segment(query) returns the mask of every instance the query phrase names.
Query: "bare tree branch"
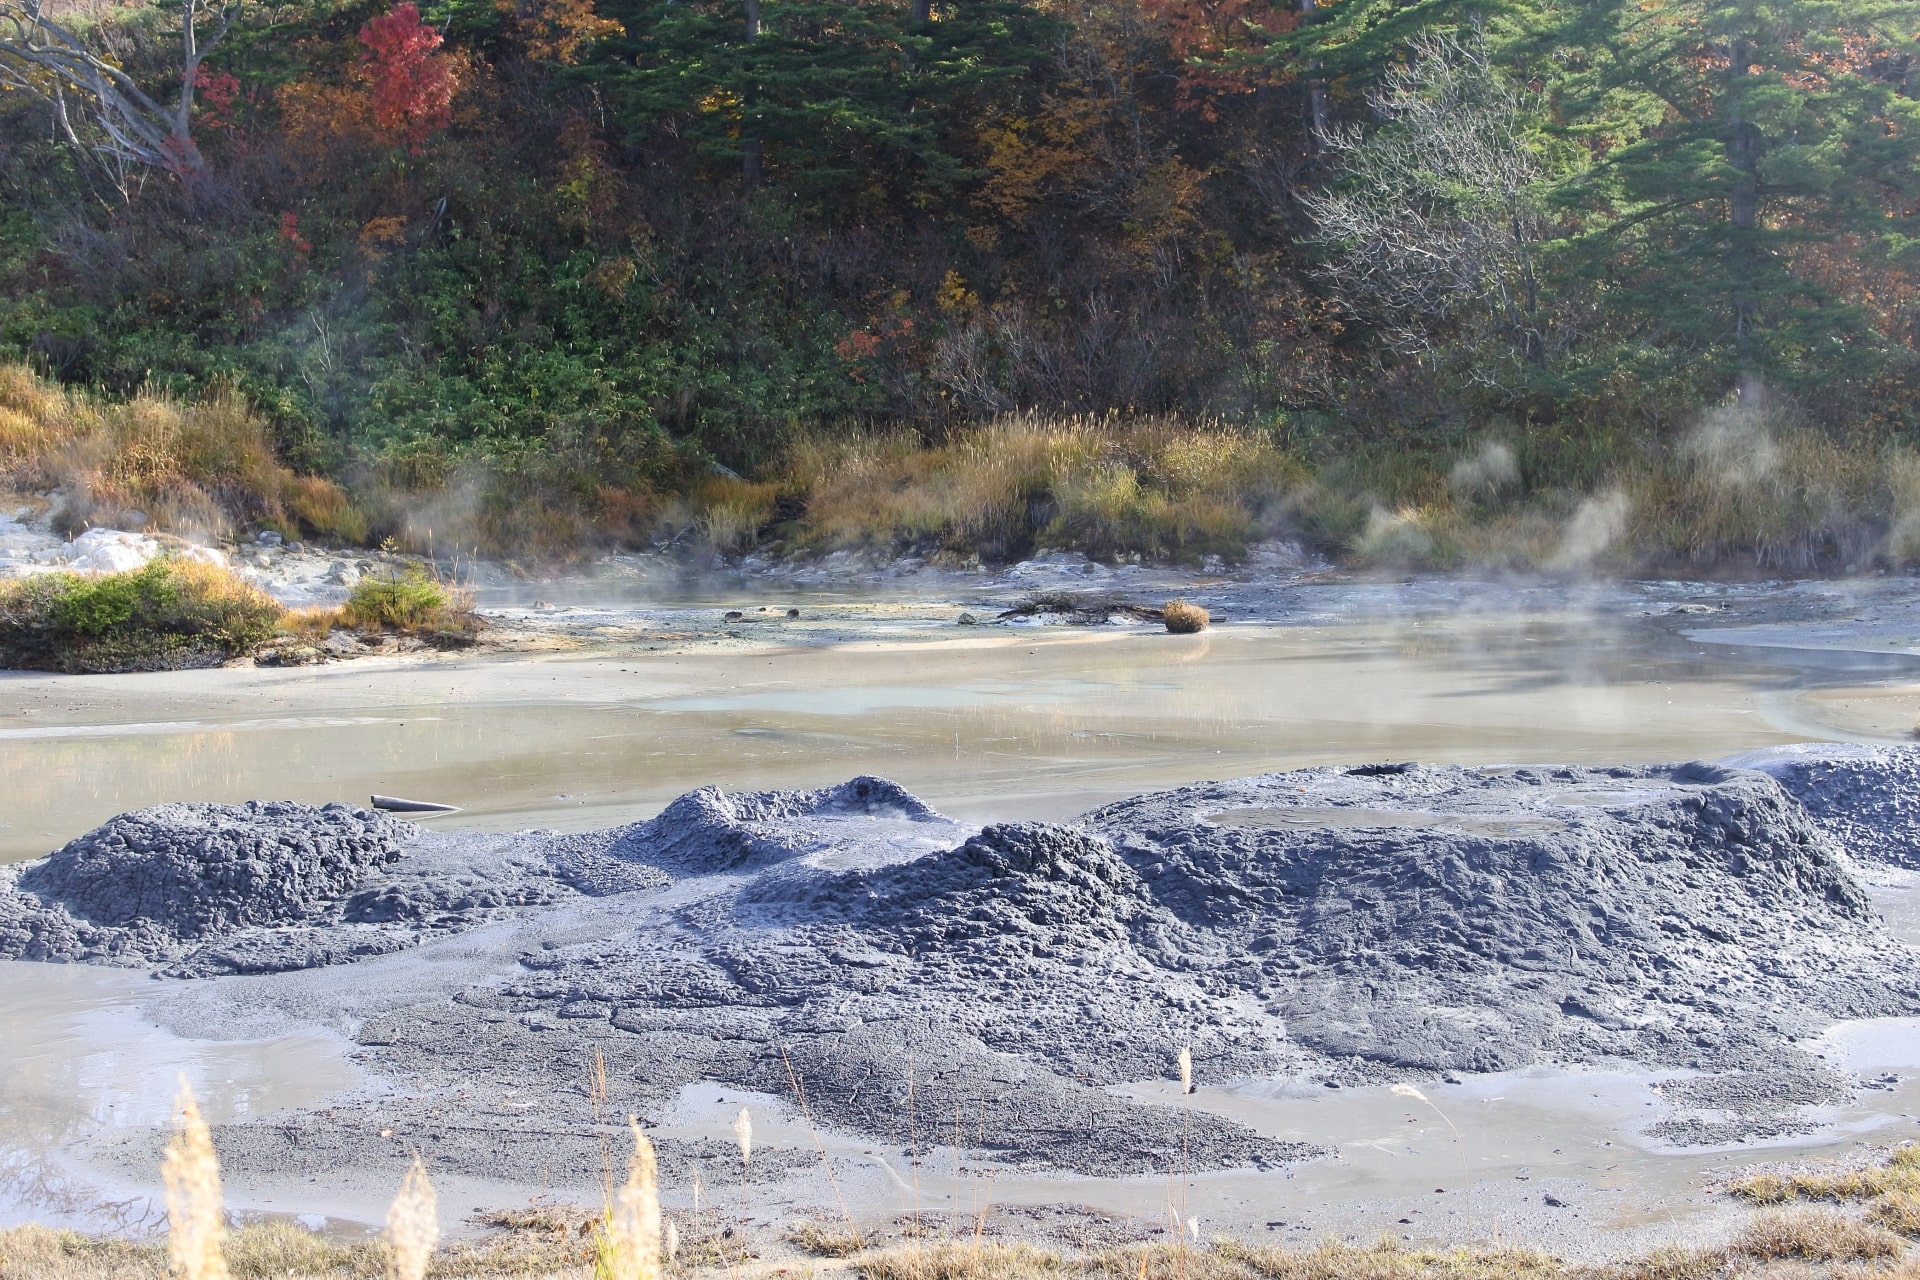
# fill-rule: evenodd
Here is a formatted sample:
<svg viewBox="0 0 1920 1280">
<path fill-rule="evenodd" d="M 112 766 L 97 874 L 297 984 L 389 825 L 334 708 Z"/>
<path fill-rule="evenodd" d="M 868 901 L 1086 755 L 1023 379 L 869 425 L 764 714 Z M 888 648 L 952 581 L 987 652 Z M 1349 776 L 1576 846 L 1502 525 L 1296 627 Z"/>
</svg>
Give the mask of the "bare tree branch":
<svg viewBox="0 0 1920 1280">
<path fill-rule="evenodd" d="M 205 166 L 191 133 L 191 114 L 200 68 L 206 56 L 229 31 L 241 10 L 242 0 L 183 0 L 181 18 L 181 78 L 176 101 L 169 108 L 148 95 L 109 55 L 91 49 L 79 33 L 48 16 L 44 0 L 0 0 L 0 87 L 28 92 L 48 103 L 63 139 L 120 165 L 136 164 L 184 175 L 200 172 Z M 83 101 L 91 137 L 83 141 L 71 103 Z"/>
<path fill-rule="evenodd" d="M 1428 348 L 1437 327 L 1456 322 L 1493 324 L 1531 364 L 1544 361 L 1546 349 L 1534 255 L 1548 229 L 1540 195 L 1544 175 L 1528 135 L 1538 105 L 1494 68 L 1479 40 L 1430 31 L 1411 42 L 1406 62 L 1389 73 L 1369 101 L 1382 124 L 1369 134 L 1353 128 L 1328 131 L 1322 145 L 1338 162 L 1343 176 L 1338 185 L 1304 200 L 1330 256 L 1323 269 L 1357 311 L 1382 325 L 1396 349 L 1412 352 Z"/>
</svg>

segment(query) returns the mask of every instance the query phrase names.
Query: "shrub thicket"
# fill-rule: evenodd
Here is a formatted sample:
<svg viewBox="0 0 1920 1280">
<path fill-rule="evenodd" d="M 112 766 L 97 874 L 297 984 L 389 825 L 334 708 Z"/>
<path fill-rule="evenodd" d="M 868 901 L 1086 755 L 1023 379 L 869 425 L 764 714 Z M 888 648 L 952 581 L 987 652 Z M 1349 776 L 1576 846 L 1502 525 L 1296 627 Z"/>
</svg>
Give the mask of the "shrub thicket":
<svg viewBox="0 0 1920 1280">
<path fill-rule="evenodd" d="M 283 612 L 277 602 L 220 566 L 164 555 L 135 570 L 91 576 L 68 572 L 44 573 L 0 583 L 0 665 L 86 674 L 215 666 L 246 653 L 271 636 Z"/>
</svg>

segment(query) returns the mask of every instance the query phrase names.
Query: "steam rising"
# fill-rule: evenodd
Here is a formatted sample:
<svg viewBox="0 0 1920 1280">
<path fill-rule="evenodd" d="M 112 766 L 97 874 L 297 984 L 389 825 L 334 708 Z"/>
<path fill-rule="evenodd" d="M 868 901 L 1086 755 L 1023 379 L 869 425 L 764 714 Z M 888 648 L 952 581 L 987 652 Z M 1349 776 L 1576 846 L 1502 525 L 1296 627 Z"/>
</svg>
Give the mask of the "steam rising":
<svg viewBox="0 0 1920 1280">
<path fill-rule="evenodd" d="M 1496 494 L 1518 483 L 1520 476 L 1517 459 L 1512 449 L 1500 441 L 1483 441 L 1475 453 L 1456 462 L 1449 472 L 1449 486 L 1456 495 L 1468 498 Z"/>
<path fill-rule="evenodd" d="M 1771 415 L 1764 387 L 1756 379 L 1747 379 L 1727 402 L 1707 411 L 1682 441 L 1679 450 L 1708 484 L 1724 489 L 1749 490 L 1771 477 L 1779 461 L 1779 448 L 1771 429 Z"/>
<path fill-rule="evenodd" d="M 1566 524 L 1558 548 L 1548 562 L 1549 569 L 1563 572 L 1586 570 L 1625 534 L 1632 511 L 1632 502 L 1625 492 L 1614 489 L 1584 500 Z"/>
</svg>

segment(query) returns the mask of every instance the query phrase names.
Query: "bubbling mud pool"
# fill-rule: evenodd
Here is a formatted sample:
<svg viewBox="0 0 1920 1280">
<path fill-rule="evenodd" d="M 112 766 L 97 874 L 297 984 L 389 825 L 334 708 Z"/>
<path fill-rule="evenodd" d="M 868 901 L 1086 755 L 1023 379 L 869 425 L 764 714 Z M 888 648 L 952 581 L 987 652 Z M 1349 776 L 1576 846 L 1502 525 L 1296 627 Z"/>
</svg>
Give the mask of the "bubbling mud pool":
<svg viewBox="0 0 1920 1280">
<path fill-rule="evenodd" d="M 1056 818 L 1159 786 L 1329 762 L 1624 762 L 1708 758 L 1803 739 L 1893 740 L 1906 732 L 1890 715 L 1864 720 L 1858 705 L 1908 698 L 1916 663 L 1903 653 L 1728 643 L 1611 605 L 1237 620 L 1202 637 L 1167 637 L 1136 629 L 959 632 L 941 618 L 809 643 L 402 664 L 377 660 L 307 671 L 237 670 L 88 680 L 0 676 L 1 858 L 35 858 L 115 813 L 166 800 L 361 800 L 373 790 L 462 804 L 466 812 L 427 823 L 434 830 L 586 829 L 636 820 L 698 784 L 745 791 L 883 773 L 962 822 Z M 1263 1172 L 1224 1170 L 1185 1178 L 1181 1203 L 1207 1232 L 1302 1240 L 1324 1233 L 1454 1239 L 1518 1234 L 1573 1253 L 1609 1252 L 1720 1229 L 1726 1212 L 1700 1185 L 1741 1153 L 1670 1147 L 1650 1133 L 1673 1109 L 1654 1085 L 1674 1072 L 1528 1068 L 1423 1083 L 1431 1106 L 1367 1083 L 1336 1089 L 1275 1079 L 1210 1086 L 1181 1102 L 1161 1079 L 1115 1085 L 1114 1096 L 1220 1115 L 1275 1141 L 1334 1148 L 1338 1155 Z M 343 1090 L 379 1091 L 350 1056 L 353 1022 L 289 1034 L 277 1020 L 220 1026 L 216 1040 L 167 1007 L 171 994 L 227 979 L 164 982 L 11 961 L 0 965 L 0 1027 L 24 1028 L 21 1067 L 43 1084 L 7 1088 L 0 1109 L 12 1217 L 139 1218 L 175 1067 L 185 1070 L 221 1119 L 320 1105 Z M 1081 1203 L 1136 1224 L 1164 1221 L 1169 1179 L 994 1172 L 990 1181 L 928 1123 L 926 1136 L 903 1145 L 830 1130 L 821 1136 L 861 1214 Z M 724 1149 L 739 1104 L 801 1152 L 756 1212 L 838 1214 L 805 1175 L 813 1134 L 783 1095 L 693 1083 L 651 1118 L 664 1135 Z M 391 1189 L 385 1173 L 319 1182 L 254 1166 L 232 1174 L 230 1201 L 244 1211 L 317 1214 L 339 1224 L 376 1223 Z M 1819 1133 L 1773 1138 L 1743 1149 L 1823 1156 L 1914 1134 L 1920 1096 L 1895 1066 L 1873 1068 L 1902 1078 L 1826 1108 Z M 447 1216 L 522 1201 L 538 1184 L 460 1175 L 441 1181 Z M 394 961 L 452 971 L 510 939 L 483 929 Z M 1300 816 L 1258 807 L 1221 820 L 1252 829 L 1369 824 L 1350 813 Z M 1561 822 L 1542 812 L 1523 819 L 1451 816 L 1454 830 L 1500 838 Z M 1920 895 L 1894 876 L 1870 889 L 1900 935 Z M 595 1169 L 541 1171 L 556 1196 L 590 1202 Z M 1869 1019 L 1856 1034 L 1906 1044 L 1904 1024 Z M 114 1038 L 126 1039 L 131 1057 L 96 1056 Z M 1607 792 L 1562 799 L 1604 809 Z M 1378 826 L 1428 824 L 1404 812 Z"/>
</svg>

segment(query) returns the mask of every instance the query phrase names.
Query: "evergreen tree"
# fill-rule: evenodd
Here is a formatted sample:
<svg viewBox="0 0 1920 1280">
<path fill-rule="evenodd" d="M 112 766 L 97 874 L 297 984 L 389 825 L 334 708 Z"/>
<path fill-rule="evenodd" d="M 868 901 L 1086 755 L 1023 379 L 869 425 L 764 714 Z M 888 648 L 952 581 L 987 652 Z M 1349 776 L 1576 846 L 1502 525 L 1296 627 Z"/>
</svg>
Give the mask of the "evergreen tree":
<svg viewBox="0 0 1920 1280">
<path fill-rule="evenodd" d="M 918 9 L 827 0 L 710 0 L 706 3 L 627 0 L 602 6 L 626 28 L 626 38 L 606 42 L 605 55 L 593 71 L 629 128 L 639 133 L 665 125 L 710 159 L 752 167 L 759 156 L 788 191 L 808 197 L 877 189 L 895 197 L 946 190 L 966 175 L 965 153 L 982 104 L 1010 87 L 1044 59 L 1056 24 L 1020 0 L 958 0 L 923 20 Z"/>
<path fill-rule="evenodd" d="M 1584 143 L 1592 161 L 1561 195 L 1583 226 L 1578 257 L 1637 343 L 1650 344 L 1673 365 L 1690 365 L 1725 386 L 1754 374 L 1793 383 L 1822 374 L 1861 375 L 1885 351 L 1857 314 L 1798 266 L 1801 250 L 1850 233 L 1863 256 L 1912 255 L 1920 210 L 1920 109 L 1914 39 L 1920 31 L 1920 4 L 1897 0 L 1564 0 L 1509 49 L 1531 74 L 1546 81 L 1569 134 Z"/>
</svg>

